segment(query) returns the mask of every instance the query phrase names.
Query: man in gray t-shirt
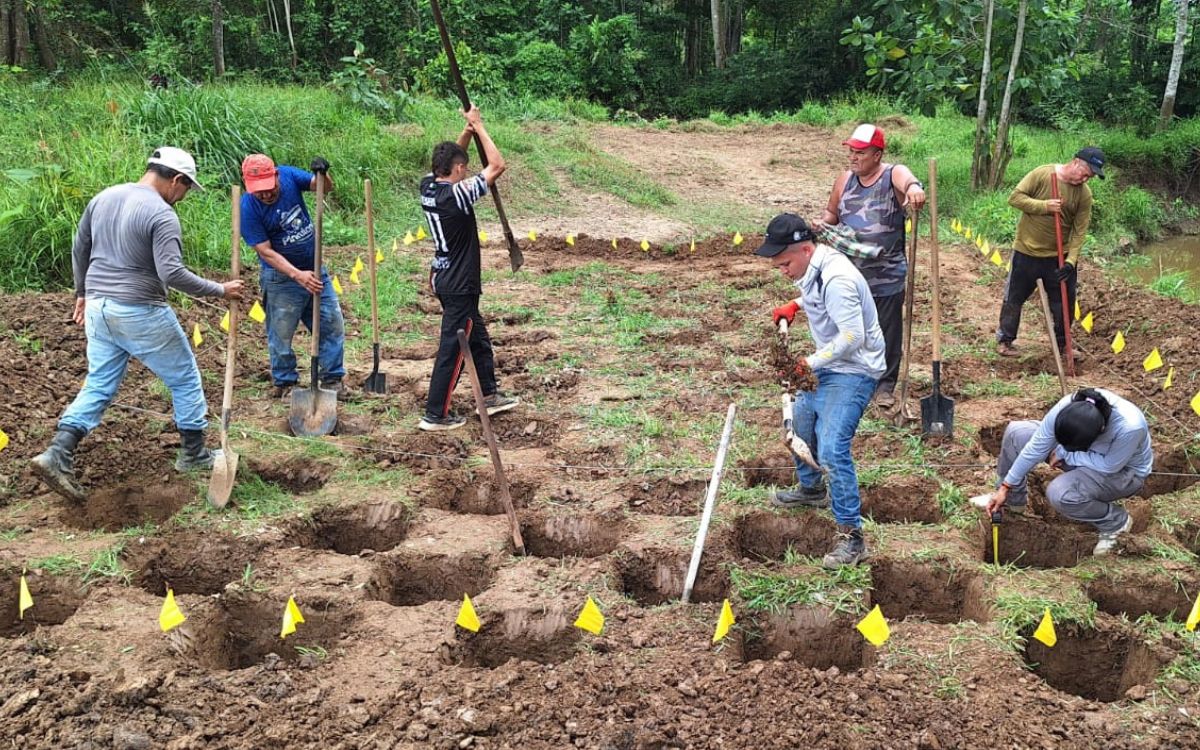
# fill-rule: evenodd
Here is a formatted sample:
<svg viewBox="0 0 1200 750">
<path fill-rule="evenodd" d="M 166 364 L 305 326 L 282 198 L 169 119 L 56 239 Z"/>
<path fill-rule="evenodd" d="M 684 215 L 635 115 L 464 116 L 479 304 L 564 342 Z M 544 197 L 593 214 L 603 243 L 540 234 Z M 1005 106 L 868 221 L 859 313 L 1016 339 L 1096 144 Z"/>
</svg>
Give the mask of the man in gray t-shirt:
<svg viewBox="0 0 1200 750">
<path fill-rule="evenodd" d="M 86 326 L 88 375 L 81 391 L 61 416 L 50 447 L 31 461 L 34 470 L 57 494 L 79 503 L 87 496 L 74 477 L 73 454 L 80 440 L 99 425 L 102 415 L 115 396 L 132 356 L 160 377 L 171 392 L 176 425 L 181 435 L 182 450 L 174 466 L 179 471 L 212 467 L 213 456 L 204 443 L 207 408 L 197 364 L 181 325 L 166 300 L 169 287 L 190 295 L 241 299 L 243 281 L 214 282 L 195 275 L 183 265 L 180 221 L 172 208 L 193 188 L 202 189 L 196 180 L 195 161 L 186 151 L 165 146 L 153 151 L 141 180 L 108 188 L 92 199 L 81 217 L 71 253 L 75 288 L 74 322 Z"/>
</svg>

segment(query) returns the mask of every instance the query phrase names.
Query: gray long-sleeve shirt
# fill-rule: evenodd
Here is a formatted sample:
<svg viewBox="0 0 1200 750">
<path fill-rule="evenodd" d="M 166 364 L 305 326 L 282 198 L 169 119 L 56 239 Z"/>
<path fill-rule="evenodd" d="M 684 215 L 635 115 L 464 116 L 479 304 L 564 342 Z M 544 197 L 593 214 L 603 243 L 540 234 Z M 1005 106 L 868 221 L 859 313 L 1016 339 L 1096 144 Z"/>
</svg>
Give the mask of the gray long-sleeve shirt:
<svg viewBox="0 0 1200 750">
<path fill-rule="evenodd" d="M 128 303 L 167 304 L 167 288 L 173 288 L 192 296 L 223 296 L 224 286 L 192 273 L 183 263 L 181 226 L 176 213 L 152 187 L 134 183 L 127 183 L 105 189 L 90 201 L 79 223 L 72 250 L 72 263 L 76 297 L 104 297 Z"/>
<path fill-rule="evenodd" d="M 806 314 L 816 351 L 806 359 L 812 370 L 827 369 L 834 372 L 865 375 L 877 379 L 885 373 L 884 341 L 870 289 L 862 274 L 845 255 L 818 243 L 806 274 L 794 284 L 802 293 L 799 301 Z"/>
<path fill-rule="evenodd" d="M 1055 441 L 1054 426 L 1057 415 L 1072 401 L 1072 395 L 1064 396 L 1042 419 L 1037 430 L 1018 456 L 1003 480 L 1011 486 L 1020 483 L 1037 464 L 1047 459 L 1051 451 L 1068 466 L 1089 468 L 1107 474 L 1116 473 L 1128 467 L 1139 477 L 1147 477 L 1152 470 L 1153 456 L 1150 434 L 1145 416 L 1137 406 L 1112 392 L 1102 389 L 1097 389 L 1114 408 L 1104 431 L 1100 434 L 1087 451 L 1067 451 Z"/>
</svg>

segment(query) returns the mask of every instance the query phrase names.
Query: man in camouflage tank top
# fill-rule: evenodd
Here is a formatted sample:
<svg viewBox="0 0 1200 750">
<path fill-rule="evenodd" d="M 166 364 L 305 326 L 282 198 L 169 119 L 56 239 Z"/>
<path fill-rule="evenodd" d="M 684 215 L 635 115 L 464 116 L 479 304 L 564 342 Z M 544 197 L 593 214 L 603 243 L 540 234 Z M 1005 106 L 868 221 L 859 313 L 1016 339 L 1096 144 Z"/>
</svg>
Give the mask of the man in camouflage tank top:
<svg viewBox="0 0 1200 750">
<path fill-rule="evenodd" d="M 853 229 L 860 241 L 878 245 L 881 249 L 877 257 L 851 257 L 867 281 L 874 299 L 885 341 L 886 371 L 876 387 L 875 400 L 881 408 L 891 408 L 895 405 L 894 390 L 902 353 L 902 324 L 907 270 L 905 223 L 907 205 L 919 210 L 925 203 L 924 187 L 907 166 L 882 162 L 886 142 L 883 130 L 871 124 L 859 125 L 843 144 L 848 148 L 849 169 L 836 179 L 826 208 L 813 225 L 818 230 L 825 225 L 844 224 Z"/>
</svg>

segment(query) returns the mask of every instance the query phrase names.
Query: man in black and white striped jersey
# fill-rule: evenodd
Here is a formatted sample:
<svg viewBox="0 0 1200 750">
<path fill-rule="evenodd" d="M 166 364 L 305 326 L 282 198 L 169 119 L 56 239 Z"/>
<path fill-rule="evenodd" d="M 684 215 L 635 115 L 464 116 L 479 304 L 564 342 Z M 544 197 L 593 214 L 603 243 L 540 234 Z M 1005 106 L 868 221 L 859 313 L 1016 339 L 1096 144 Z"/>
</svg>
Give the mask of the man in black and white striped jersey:
<svg viewBox="0 0 1200 750">
<path fill-rule="evenodd" d="M 460 349 L 456 336 L 459 329 L 467 331 L 471 355 L 480 379 L 489 415 L 512 409 L 519 403 L 518 399 L 500 394 L 496 380 L 492 344 L 478 306 L 482 290 L 480 241 L 473 205 L 484 196 L 506 168 L 505 161 L 488 134 L 478 109 L 473 105 L 464 114 L 466 125 L 456 142 L 446 141 L 434 146 L 431 161 L 432 172 L 423 178 L 420 186 L 421 200 L 435 248 L 430 275 L 430 287 L 441 303 L 443 311 L 439 346 L 431 379 L 425 414 L 419 424 L 420 429 L 430 431 L 452 430 L 464 426 L 466 419 L 450 411 L 451 397 L 462 370 L 464 353 Z M 488 163 L 480 174 L 469 175 L 466 148 L 476 134 L 483 147 Z"/>
</svg>

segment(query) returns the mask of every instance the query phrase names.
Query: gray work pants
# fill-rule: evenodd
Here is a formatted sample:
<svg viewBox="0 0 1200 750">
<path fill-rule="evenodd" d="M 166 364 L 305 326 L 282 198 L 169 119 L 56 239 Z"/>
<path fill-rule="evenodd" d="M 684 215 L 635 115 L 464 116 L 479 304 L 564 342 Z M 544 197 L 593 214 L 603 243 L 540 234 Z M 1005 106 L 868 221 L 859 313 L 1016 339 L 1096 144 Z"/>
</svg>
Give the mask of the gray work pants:
<svg viewBox="0 0 1200 750">
<path fill-rule="evenodd" d="M 1101 534 L 1117 531 L 1125 524 L 1129 514 L 1120 506 L 1115 504 L 1116 500 L 1132 496 L 1141 488 L 1145 480 L 1128 467 L 1114 473 L 1104 473 L 1085 467 L 1074 467 L 1062 464 L 1063 473 L 1051 481 L 1046 489 L 1047 499 L 1055 510 L 1070 520 L 1093 524 Z M 1038 421 L 1027 420 L 1010 422 L 1004 434 L 998 465 L 998 473 L 1001 480 L 1005 477 L 1019 454 L 1035 433 L 1039 425 Z M 1009 489 L 1007 504 L 1020 507 L 1027 504 L 1027 483 L 1023 481 Z"/>
</svg>

